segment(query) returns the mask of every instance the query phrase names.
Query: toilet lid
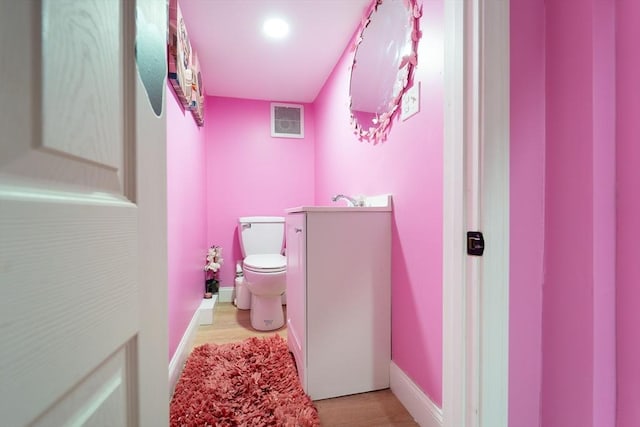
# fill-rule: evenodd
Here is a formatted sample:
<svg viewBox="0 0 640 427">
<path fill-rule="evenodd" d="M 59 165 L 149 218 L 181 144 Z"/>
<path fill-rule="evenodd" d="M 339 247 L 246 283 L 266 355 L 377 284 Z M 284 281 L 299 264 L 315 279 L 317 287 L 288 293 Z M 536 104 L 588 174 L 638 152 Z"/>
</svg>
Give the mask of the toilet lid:
<svg viewBox="0 0 640 427">
<path fill-rule="evenodd" d="M 284 270 L 286 267 L 286 257 L 279 254 L 259 254 L 255 255 L 251 255 L 245 258 L 243 263 L 244 267 L 254 271 L 267 271 L 271 272 Z"/>
</svg>

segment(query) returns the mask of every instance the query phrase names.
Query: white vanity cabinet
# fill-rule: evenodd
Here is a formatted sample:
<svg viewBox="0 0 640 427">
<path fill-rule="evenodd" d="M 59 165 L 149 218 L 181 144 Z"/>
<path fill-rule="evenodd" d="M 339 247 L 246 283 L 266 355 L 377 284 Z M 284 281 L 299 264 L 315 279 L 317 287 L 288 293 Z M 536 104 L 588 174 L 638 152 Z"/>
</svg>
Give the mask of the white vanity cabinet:
<svg viewBox="0 0 640 427">
<path fill-rule="evenodd" d="M 288 210 L 286 222 L 287 270 L 287 319 L 289 348 L 294 355 L 303 389 L 315 400 L 388 388 L 391 348 L 390 330 L 391 326 L 390 310 L 391 208 L 301 207 Z"/>
</svg>

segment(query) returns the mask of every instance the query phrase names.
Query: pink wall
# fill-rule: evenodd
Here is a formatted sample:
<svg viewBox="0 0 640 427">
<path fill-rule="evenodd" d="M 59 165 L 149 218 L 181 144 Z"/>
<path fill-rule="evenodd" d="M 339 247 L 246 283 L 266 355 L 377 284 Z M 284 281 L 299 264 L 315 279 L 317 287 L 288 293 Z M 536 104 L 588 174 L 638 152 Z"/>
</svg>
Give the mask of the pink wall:
<svg viewBox="0 0 640 427">
<path fill-rule="evenodd" d="M 546 111 L 546 217 L 545 256 L 546 274 L 543 292 L 543 360 L 542 383 L 542 426 L 592 426 L 593 354 L 593 233 L 593 202 L 592 183 L 593 175 L 592 78 L 591 5 L 581 0 L 578 6 L 574 0 L 561 0 L 546 3 L 547 100 Z"/>
<path fill-rule="evenodd" d="M 237 224 L 239 216 L 251 216 L 270 215 L 284 216 L 286 208 L 313 203 L 314 166 L 313 161 L 314 133 L 314 111 L 312 105 L 305 105 L 305 138 L 271 138 L 270 133 L 270 102 L 216 97 L 208 97 L 206 104 L 206 172 L 207 190 L 205 194 L 207 210 L 207 245 L 222 245 L 224 263 L 221 270 L 221 286 L 234 286 L 235 261 L 242 259 L 237 232 Z"/>
<path fill-rule="evenodd" d="M 425 2 L 420 24 L 424 34 L 419 46 L 418 65 L 415 80 L 421 82 L 421 112 L 404 122 L 394 120 L 388 140 L 377 145 L 358 141 L 351 131 L 349 119 L 349 68 L 353 59 L 353 53 L 348 46 L 315 102 L 316 116 L 316 146 L 315 157 L 316 179 L 316 203 L 330 203 L 330 196 L 337 193 L 352 194 L 393 193 L 394 213 L 392 247 L 392 359 L 439 406 L 442 402 L 442 256 L 443 114 L 443 0 Z"/>
<path fill-rule="evenodd" d="M 541 141 L 539 150 L 546 151 L 545 170 L 545 242 L 544 268 L 530 271 L 537 276 L 544 272 L 542 316 L 542 388 L 539 417 L 534 413 L 526 413 L 526 400 L 530 399 L 528 409 L 535 409 L 536 379 L 531 375 L 533 389 L 523 390 L 521 382 L 527 359 L 535 364 L 540 352 L 535 345 L 535 336 L 522 337 L 523 311 L 536 306 L 523 299 L 516 305 L 516 297 L 526 295 L 515 276 L 526 271 L 517 261 L 527 253 L 512 251 L 511 282 L 510 426 L 559 426 L 628 427 L 640 425 L 640 410 L 637 403 L 640 392 L 640 334 L 636 326 L 640 321 L 638 279 L 640 272 L 635 239 L 640 209 L 637 193 L 640 156 L 640 85 L 637 78 L 640 73 L 636 44 L 639 38 L 640 3 L 626 0 L 556 1 L 523 0 L 512 4 L 511 60 L 512 140 L 512 241 L 518 240 L 516 223 L 528 217 L 524 211 L 517 213 L 535 193 L 516 179 L 520 172 L 529 173 L 530 179 L 537 180 L 536 175 L 513 167 L 520 152 L 517 148 L 524 135 Z M 544 95 L 531 96 L 537 83 L 543 75 L 546 80 Z M 529 279 L 529 294 L 536 296 L 538 291 L 534 282 Z M 534 101 L 541 96 L 545 105 L 538 109 Z M 540 137 L 537 126 L 546 127 L 545 135 Z M 547 112 L 541 120 L 536 113 L 543 110 Z M 543 73 L 539 70 L 542 62 L 546 62 Z"/>
<path fill-rule="evenodd" d="M 546 128 L 545 277 L 543 288 L 541 426 L 613 426 L 615 398 L 613 394 L 615 373 L 614 350 L 614 311 L 615 255 L 613 251 L 615 230 L 613 126 L 614 122 L 612 90 L 614 79 L 611 52 L 613 48 L 613 0 L 557 0 L 546 3 Z"/>
<path fill-rule="evenodd" d="M 640 260 L 637 237 L 640 233 L 640 199 L 637 194 L 640 180 L 640 100 L 640 56 L 636 45 L 640 39 L 640 3 L 636 0 L 618 0 L 617 5 L 617 63 L 616 86 L 617 106 L 617 173 L 616 177 L 618 194 L 617 207 L 617 263 L 616 267 L 617 305 L 617 417 L 618 427 L 635 427 L 640 425 L 640 406 L 638 402 L 640 394 L 640 316 Z"/>
<path fill-rule="evenodd" d="M 593 114 L 593 245 L 593 278 L 594 282 L 593 297 L 593 376 L 593 426 L 615 426 L 616 385 L 615 364 L 615 261 L 616 210 L 615 191 L 615 110 L 615 0 L 593 0 Z"/>
<path fill-rule="evenodd" d="M 168 228 L 168 296 L 169 358 L 172 357 L 202 299 L 204 291 L 204 280 L 203 269 L 206 251 L 205 234 L 205 195 L 204 129 L 197 127 L 190 112 L 184 112 L 176 99 L 172 88 L 168 84 L 167 89 L 167 206 Z"/>
<path fill-rule="evenodd" d="M 521 0 L 510 4 L 510 202 L 510 255 L 509 386 L 509 425 L 513 427 L 540 427 L 540 383 L 542 363 L 541 344 L 544 230 L 545 98 L 545 21 L 543 3 L 539 0 Z"/>
</svg>

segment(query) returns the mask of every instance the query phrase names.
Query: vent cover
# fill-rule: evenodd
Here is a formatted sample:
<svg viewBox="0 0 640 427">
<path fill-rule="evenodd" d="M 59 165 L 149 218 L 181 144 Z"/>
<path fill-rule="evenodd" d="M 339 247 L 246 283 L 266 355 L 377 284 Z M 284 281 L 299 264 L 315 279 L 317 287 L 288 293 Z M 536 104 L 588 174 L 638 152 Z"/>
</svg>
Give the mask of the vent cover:
<svg viewBox="0 0 640 427">
<path fill-rule="evenodd" d="M 300 138 L 304 138 L 304 109 L 303 105 L 295 104 L 271 103 L 271 136 L 274 137 Z"/>
</svg>

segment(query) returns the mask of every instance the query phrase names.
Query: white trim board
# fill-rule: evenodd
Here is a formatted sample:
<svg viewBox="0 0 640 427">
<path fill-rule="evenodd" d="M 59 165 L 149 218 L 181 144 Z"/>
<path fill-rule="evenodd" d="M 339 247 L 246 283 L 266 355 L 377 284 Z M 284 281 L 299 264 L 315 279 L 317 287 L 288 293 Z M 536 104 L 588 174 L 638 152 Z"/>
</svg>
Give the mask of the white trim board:
<svg viewBox="0 0 640 427">
<path fill-rule="evenodd" d="M 509 161 L 510 150 L 509 131 L 509 1 L 481 0 L 478 13 L 480 21 L 479 27 L 480 57 L 479 83 L 480 89 L 478 118 L 480 163 L 482 172 L 479 189 L 481 200 L 479 204 L 480 228 L 485 234 L 487 249 L 482 261 L 477 318 L 479 334 L 479 345 L 474 351 L 478 358 L 478 370 L 476 376 L 479 416 L 479 426 L 508 427 L 509 307 Z"/>
<path fill-rule="evenodd" d="M 442 409 L 445 427 L 465 427 L 467 404 L 466 360 L 465 343 L 467 332 L 465 278 L 466 258 L 463 238 L 466 226 L 465 190 L 464 186 L 465 174 L 465 71 L 466 43 L 465 8 L 466 2 L 445 1 L 444 70 L 444 93 L 445 99 L 444 120 L 443 219 L 443 387 Z"/>
<path fill-rule="evenodd" d="M 506 427 L 508 416 L 508 337 L 509 171 L 509 107 L 509 2 L 505 0 L 470 0 L 466 1 L 445 1 L 444 73 L 445 87 L 444 131 L 443 258 L 443 421 L 445 427 Z M 483 257 L 466 256 L 464 237 L 467 230 L 478 230 L 484 232 L 487 249 Z"/>
<path fill-rule="evenodd" d="M 194 341 L 196 333 L 200 324 L 200 308 L 194 312 L 194 314 L 190 322 L 175 352 L 170 361 L 168 371 L 170 398 L 173 394 L 175 386 L 179 378 Z"/>
<path fill-rule="evenodd" d="M 437 406 L 425 393 L 392 361 L 390 365 L 390 388 L 393 393 L 413 417 L 416 422 L 422 427 L 443 427 L 443 416 L 442 409 Z"/>
</svg>

